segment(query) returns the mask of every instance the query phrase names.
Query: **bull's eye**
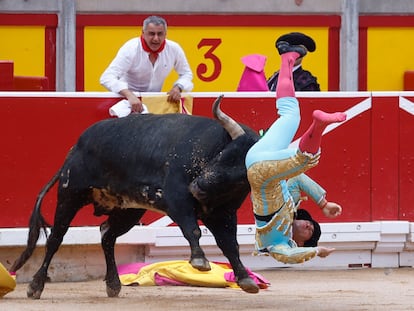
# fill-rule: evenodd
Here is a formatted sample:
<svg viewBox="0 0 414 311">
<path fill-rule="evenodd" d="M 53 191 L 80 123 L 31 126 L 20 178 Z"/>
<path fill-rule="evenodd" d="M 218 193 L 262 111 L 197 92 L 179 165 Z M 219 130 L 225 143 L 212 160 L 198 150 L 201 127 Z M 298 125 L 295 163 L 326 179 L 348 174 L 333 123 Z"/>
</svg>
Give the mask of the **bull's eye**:
<svg viewBox="0 0 414 311">
<path fill-rule="evenodd" d="M 155 195 L 157 199 L 161 199 L 163 196 L 163 190 L 161 189 L 157 189 Z"/>
</svg>

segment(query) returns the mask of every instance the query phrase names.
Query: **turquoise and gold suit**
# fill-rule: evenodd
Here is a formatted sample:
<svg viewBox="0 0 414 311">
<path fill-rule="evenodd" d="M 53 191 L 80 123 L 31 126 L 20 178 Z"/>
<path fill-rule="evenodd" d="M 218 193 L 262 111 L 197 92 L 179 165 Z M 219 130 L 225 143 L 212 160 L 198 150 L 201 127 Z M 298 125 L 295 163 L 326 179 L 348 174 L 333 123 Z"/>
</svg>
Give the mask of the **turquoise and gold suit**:
<svg viewBox="0 0 414 311">
<path fill-rule="evenodd" d="M 290 264 L 304 262 L 317 255 L 317 247 L 298 247 L 292 239 L 292 226 L 297 206 L 300 200 L 300 189 L 307 193 L 318 203 L 324 196 L 326 192 L 303 173 L 318 164 L 320 154 L 311 154 L 302 152 L 297 148 L 288 148 L 300 124 L 300 113 L 298 100 L 293 97 L 283 97 L 276 100 L 279 117 L 272 125 L 266 133 L 248 152 L 246 156 L 246 164 L 248 179 L 251 186 L 251 197 L 256 225 L 256 254 L 264 254 L 269 255 L 279 261 Z"/>
</svg>

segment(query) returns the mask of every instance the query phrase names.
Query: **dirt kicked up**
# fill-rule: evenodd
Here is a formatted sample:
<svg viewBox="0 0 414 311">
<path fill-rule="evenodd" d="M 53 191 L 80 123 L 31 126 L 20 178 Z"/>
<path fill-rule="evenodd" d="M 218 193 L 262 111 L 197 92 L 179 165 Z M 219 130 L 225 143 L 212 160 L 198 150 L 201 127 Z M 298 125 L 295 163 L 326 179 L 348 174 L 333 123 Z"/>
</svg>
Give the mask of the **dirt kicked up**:
<svg viewBox="0 0 414 311">
<path fill-rule="evenodd" d="M 374 269 L 369 268 L 342 270 L 303 270 L 286 268 L 257 271 L 270 281 L 271 285 L 268 289 L 262 290 L 257 294 L 248 294 L 239 289 L 173 286 L 159 286 L 137 287 L 123 286 L 119 298 L 107 298 L 105 288 L 105 283 L 101 280 L 80 282 L 46 283 L 44 291 L 40 300 L 31 300 L 26 297 L 26 291 L 27 283 L 19 283 L 14 291 L 9 293 L 0 300 L 0 310 L 15 311 L 24 311 L 75 310 L 79 311 L 90 310 L 109 311 L 144 310 L 151 311 L 180 310 L 184 311 L 203 310 L 225 311 L 232 310 L 250 310 L 329 311 L 344 310 L 349 311 L 360 310 L 391 311 L 414 310 L 414 269 L 410 268 L 388 269 Z"/>
</svg>

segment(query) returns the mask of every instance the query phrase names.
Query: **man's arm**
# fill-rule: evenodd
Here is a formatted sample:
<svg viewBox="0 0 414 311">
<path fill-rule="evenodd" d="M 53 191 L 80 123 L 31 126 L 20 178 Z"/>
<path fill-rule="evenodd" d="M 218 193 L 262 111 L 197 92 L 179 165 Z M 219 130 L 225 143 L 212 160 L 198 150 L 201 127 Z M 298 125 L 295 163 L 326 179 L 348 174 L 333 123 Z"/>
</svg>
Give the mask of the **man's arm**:
<svg viewBox="0 0 414 311">
<path fill-rule="evenodd" d="M 120 79 L 129 69 L 132 62 L 134 41 L 130 40 L 121 47 L 118 51 L 116 56 L 102 74 L 100 78 L 100 84 L 106 88 L 107 90 L 115 93 L 120 94 L 121 90 L 128 89 L 128 83 Z"/>
<path fill-rule="evenodd" d="M 289 179 L 287 183 L 289 191 L 296 205 L 300 203 L 302 191 L 308 196 L 319 206 L 326 217 L 333 218 L 338 216 L 341 214 L 342 210 L 341 206 L 334 202 L 330 202 L 325 199 L 326 191 L 321 186 L 308 176 L 303 173 L 299 175 Z"/>
<path fill-rule="evenodd" d="M 181 91 L 191 92 L 194 86 L 194 85 L 192 81 L 193 79 L 193 74 L 183 49 L 177 44 L 176 61 L 174 68 L 178 75 L 178 79 L 174 82 L 174 86 L 177 86 L 181 88 Z"/>
<path fill-rule="evenodd" d="M 134 57 L 134 51 L 136 44 L 136 40 L 130 40 L 122 46 L 119 50 L 117 54 L 110 64 L 105 70 L 102 74 L 100 78 L 100 83 L 108 90 L 121 95 L 127 99 L 131 106 L 132 112 L 141 112 L 143 109 L 142 103 L 139 97 L 136 96 L 132 91 L 128 89 L 128 83 L 120 79 L 129 69 L 131 65 L 132 61 L 132 57 Z"/>
<path fill-rule="evenodd" d="M 174 68 L 179 77 L 174 83 L 173 87 L 171 89 L 168 93 L 167 102 L 178 102 L 181 98 L 181 92 L 185 91 L 190 92 L 193 88 L 193 84 L 192 80 L 193 78 L 193 74 L 185 54 L 183 49 L 176 43 L 170 41 L 175 48 L 176 61 L 175 62 Z"/>
<path fill-rule="evenodd" d="M 296 91 L 320 91 L 320 86 L 318 82 L 316 77 L 312 75 L 312 73 L 300 67 L 295 72 L 294 70 L 293 76 L 295 88 Z"/>
</svg>

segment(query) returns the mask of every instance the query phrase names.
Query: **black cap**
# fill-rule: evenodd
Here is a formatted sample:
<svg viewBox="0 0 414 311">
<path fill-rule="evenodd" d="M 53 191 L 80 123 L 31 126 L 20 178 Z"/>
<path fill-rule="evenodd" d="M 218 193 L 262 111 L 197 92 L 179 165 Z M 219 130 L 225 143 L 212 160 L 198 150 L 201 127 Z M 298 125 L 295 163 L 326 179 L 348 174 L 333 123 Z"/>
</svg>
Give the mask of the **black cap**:
<svg viewBox="0 0 414 311">
<path fill-rule="evenodd" d="M 276 47 L 276 44 L 280 41 L 285 41 L 292 45 L 301 45 L 305 46 L 308 51 L 313 53 L 316 49 L 316 44 L 314 40 L 310 37 L 302 33 L 298 32 L 290 32 L 292 33 L 285 34 L 278 38 L 275 44 Z"/>
<path fill-rule="evenodd" d="M 316 247 L 318 244 L 319 239 L 321 235 L 321 231 L 319 223 L 314 220 L 311 216 L 310 213 L 303 209 L 298 209 L 296 215 L 296 219 L 299 220 L 307 220 L 312 222 L 314 227 L 314 231 L 312 237 L 304 243 L 304 247 Z"/>
</svg>

